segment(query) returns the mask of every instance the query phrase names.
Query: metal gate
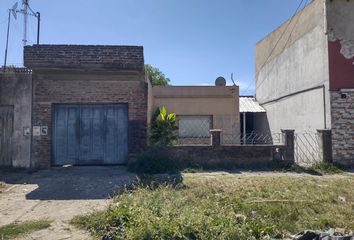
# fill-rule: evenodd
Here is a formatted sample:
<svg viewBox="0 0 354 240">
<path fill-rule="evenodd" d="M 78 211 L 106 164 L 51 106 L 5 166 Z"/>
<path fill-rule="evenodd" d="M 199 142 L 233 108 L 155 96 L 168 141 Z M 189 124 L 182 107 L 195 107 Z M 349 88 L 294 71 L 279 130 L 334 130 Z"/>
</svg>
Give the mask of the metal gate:
<svg viewBox="0 0 354 240">
<path fill-rule="evenodd" d="M 14 111 L 12 106 L 0 106 L 0 166 L 12 166 L 12 143 L 13 127 Z"/>
<path fill-rule="evenodd" d="M 123 164 L 127 162 L 128 154 L 128 110 L 127 105 L 123 104 L 109 105 L 62 105 L 54 104 L 53 129 L 53 165 L 85 165 L 108 164 Z"/>
<path fill-rule="evenodd" d="M 320 143 L 319 133 L 305 132 L 307 133 L 299 133 L 295 134 L 295 142 L 294 140 L 295 146 L 295 161 L 297 164 L 304 165 L 311 165 L 315 163 L 321 162 L 323 160 L 321 156 L 322 151 L 322 147 Z"/>
</svg>

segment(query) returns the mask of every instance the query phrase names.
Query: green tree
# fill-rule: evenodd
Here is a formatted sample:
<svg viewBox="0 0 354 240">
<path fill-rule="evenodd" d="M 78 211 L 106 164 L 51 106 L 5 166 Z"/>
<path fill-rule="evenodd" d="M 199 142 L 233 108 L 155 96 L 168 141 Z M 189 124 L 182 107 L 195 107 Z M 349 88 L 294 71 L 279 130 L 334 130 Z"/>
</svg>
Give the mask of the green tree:
<svg viewBox="0 0 354 240">
<path fill-rule="evenodd" d="M 150 140 L 153 145 L 158 146 L 168 146 L 173 144 L 177 139 L 177 129 L 178 131 L 177 122 L 177 118 L 175 113 L 173 113 L 167 114 L 166 108 L 165 107 L 161 107 L 161 108 L 156 109 L 152 119 L 151 128 Z"/>
<path fill-rule="evenodd" d="M 145 68 L 148 74 L 150 83 L 153 85 L 151 86 L 165 86 L 169 85 L 170 79 L 165 76 L 159 69 L 152 66 L 146 63 Z"/>
</svg>

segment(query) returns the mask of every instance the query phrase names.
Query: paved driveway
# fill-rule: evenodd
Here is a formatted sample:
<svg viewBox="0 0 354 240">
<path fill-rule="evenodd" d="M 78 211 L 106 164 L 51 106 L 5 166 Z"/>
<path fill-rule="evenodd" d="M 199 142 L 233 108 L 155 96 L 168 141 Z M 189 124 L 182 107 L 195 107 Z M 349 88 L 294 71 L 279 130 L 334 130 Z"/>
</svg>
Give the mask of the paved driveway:
<svg viewBox="0 0 354 240">
<path fill-rule="evenodd" d="M 0 172 L 0 180 L 4 180 L 10 187 L 0 194 L 0 226 L 19 221 L 46 219 L 53 220 L 52 226 L 48 229 L 36 232 L 23 238 L 25 239 L 90 239 L 88 233 L 79 231 L 68 224 L 68 221 L 75 216 L 91 212 L 91 211 L 103 209 L 109 205 L 111 196 L 118 191 L 124 189 L 125 185 L 129 184 L 135 179 L 135 175 L 130 173 L 123 167 L 71 167 L 67 168 L 54 168 L 50 170 L 39 171 L 31 174 L 20 172 L 13 173 Z"/>
</svg>

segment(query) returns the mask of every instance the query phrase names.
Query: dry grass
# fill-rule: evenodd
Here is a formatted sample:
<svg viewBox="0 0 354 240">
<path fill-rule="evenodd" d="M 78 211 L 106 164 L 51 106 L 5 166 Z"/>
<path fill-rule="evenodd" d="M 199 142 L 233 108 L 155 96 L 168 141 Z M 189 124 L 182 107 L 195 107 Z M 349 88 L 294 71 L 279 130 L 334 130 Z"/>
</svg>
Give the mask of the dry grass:
<svg viewBox="0 0 354 240">
<path fill-rule="evenodd" d="M 260 239 L 272 237 L 284 237 L 305 229 L 325 230 L 332 227 L 344 228 L 348 231 L 354 230 L 354 176 L 345 174 L 320 177 L 301 174 L 286 174 L 282 173 L 266 174 L 218 174 L 198 173 L 196 174 L 184 174 L 184 187 L 176 188 L 169 186 L 163 186 L 156 188 L 138 188 L 132 191 L 128 191 L 116 197 L 116 203 L 106 211 L 92 214 L 74 219 L 73 223 L 90 231 L 95 235 L 101 236 L 106 235 L 111 236 L 115 239 Z"/>
<path fill-rule="evenodd" d="M 5 189 L 5 185 L 6 187 L 5 183 L 0 181 L 0 193 L 2 193 Z"/>
</svg>

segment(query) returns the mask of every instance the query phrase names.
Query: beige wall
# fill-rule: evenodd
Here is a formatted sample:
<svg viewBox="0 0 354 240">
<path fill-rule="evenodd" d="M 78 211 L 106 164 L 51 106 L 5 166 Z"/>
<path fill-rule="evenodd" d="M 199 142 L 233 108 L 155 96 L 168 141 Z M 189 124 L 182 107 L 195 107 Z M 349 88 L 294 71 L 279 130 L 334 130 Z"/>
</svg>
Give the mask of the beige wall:
<svg viewBox="0 0 354 240">
<path fill-rule="evenodd" d="M 212 115 L 214 129 L 222 129 L 225 134 L 239 134 L 239 86 L 226 87 L 194 86 L 170 86 L 166 87 L 152 87 L 153 99 L 153 110 L 164 105 L 168 112 L 172 112 L 178 115 Z"/>
</svg>

